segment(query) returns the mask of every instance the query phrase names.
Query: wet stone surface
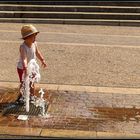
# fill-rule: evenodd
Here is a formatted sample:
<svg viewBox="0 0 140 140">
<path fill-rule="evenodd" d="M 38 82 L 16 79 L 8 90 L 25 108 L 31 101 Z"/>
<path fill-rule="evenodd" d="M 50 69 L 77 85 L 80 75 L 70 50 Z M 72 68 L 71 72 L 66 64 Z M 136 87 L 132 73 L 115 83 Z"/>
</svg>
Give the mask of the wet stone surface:
<svg viewBox="0 0 140 140">
<path fill-rule="evenodd" d="M 1 114 L 0 119 L 0 125 L 12 126 L 29 127 L 33 127 L 50 128 L 58 129 L 81 130 L 85 130 L 89 131 L 90 130 L 98 132 L 98 131 L 107 132 L 113 132 L 136 133 L 140 133 L 140 96 L 135 94 L 131 95 L 132 94 L 121 94 L 113 93 L 115 94 L 107 93 L 91 93 L 71 91 L 44 91 L 47 93 L 43 96 L 49 101 L 49 106 L 46 113 L 50 115 L 47 119 L 37 115 L 29 115 L 29 120 L 25 121 L 17 120 L 18 115 L 17 113 L 13 113 L 6 115 Z M 17 96 L 17 90 L 11 91 L 0 91 L 2 93 L 0 94 L 1 98 L 0 105 L 7 103 L 14 102 Z M 2 112 L 2 107 L 1 110 Z"/>
<path fill-rule="evenodd" d="M 18 97 L 19 94 L 17 90 L 16 89 L 10 90 L 10 89 L 8 90 L 1 90 L 1 96 L 2 96 L 0 104 L 0 111 L 2 115 L 16 114 L 17 115 L 23 115 L 36 116 L 41 115 L 41 107 L 33 105 L 35 104 L 31 102 L 30 103 L 29 107 L 30 106 L 29 112 L 26 112 L 26 108 L 24 103 L 19 103 L 16 101 Z M 45 110 L 46 113 L 47 111 L 48 105 L 46 101 Z M 37 96 L 39 96 L 38 94 Z"/>
<path fill-rule="evenodd" d="M 26 112 L 26 110 L 25 105 L 21 104 L 11 103 L 12 104 L 7 104 L 7 106 L 3 107 L 2 114 L 3 115 L 14 114 L 19 115 L 23 115 L 38 116 L 40 113 L 41 115 L 41 108 L 40 107 L 36 107 L 34 104 L 30 103 L 30 108 L 29 112 Z"/>
</svg>

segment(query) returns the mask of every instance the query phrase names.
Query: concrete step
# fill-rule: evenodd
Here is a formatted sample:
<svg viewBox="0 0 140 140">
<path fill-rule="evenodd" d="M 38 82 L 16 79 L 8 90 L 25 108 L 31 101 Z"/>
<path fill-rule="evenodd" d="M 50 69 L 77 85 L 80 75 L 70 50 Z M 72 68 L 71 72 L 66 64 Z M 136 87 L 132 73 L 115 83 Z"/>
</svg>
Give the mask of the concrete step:
<svg viewBox="0 0 140 140">
<path fill-rule="evenodd" d="M 114 12 L 121 13 L 140 13 L 140 5 L 139 7 L 125 6 L 105 6 L 107 5 L 103 6 L 86 6 L 82 5 L 84 6 L 76 5 L 25 5 L 9 4 L 0 4 L 0 11 L 47 11 L 64 12 L 109 12 L 109 13 L 111 12 L 116 13 Z"/>
<path fill-rule="evenodd" d="M 37 5 L 92 5 L 105 6 L 103 5 L 110 6 L 131 6 L 129 5 L 134 6 L 140 6 L 140 1 L 138 0 L 132 1 L 134 0 L 120 0 L 122 1 L 118 0 L 120 1 L 114 0 L 107 0 L 109 1 L 103 0 L 39 0 L 41 1 L 35 0 L 21 0 L 19 1 L 15 0 L 15 1 L 13 0 L 9 1 L 11 0 L 6 0 L 4 1 L 0 1 L 1 4 L 21 4 L 34 5 L 32 4 Z"/>
<path fill-rule="evenodd" d="M 94 12 L 46 12 L 30 11 L 0 11 L 0 18 L 4 18 L 2 17 L 9 18 L 55 18 L 72 19 L 106 19 L 123 20 L 140 20 L 140 13 L 113 13 L 97 12 L 92 13 Z"/>
<path fill-rule="evenodd" d="M 42 24 L 40 23 L 55 24 L 66 24 L 83 25 L 102 25 L 119 26 L 140 26 L 140 20 L 113 20 L 97 19 L 63 19 L 59 18 L 55 19 L 56 18 L 50 18 L 44 19 L 46 18 L 0 18 L 0 23 L 6 22 L 7 23 L 38 23 Z"/>
<path fill-rule="evenodd" d="M 54 22 L 58 23 L 58 22 L 62 23 L 83 24 L 83 23 L 87 24 L 91 24 L 93 21 L 93 24 L 100 23 L 98 24 L 110 24 L 116 22 L 116 24 L 120 23 L 120 20 L 133 20 L 134 22 L 140 20 L 140 1 L 105 1 L 97 0 L 99 1 L 89 0 L 71 0 L 73 1 L 65 0 L 45 0 L 47 1 L 39 0 L 41 1 L 34 0 L 26 1 L 28 0 L 22 1 L 18 1 L 14 0 L 16 1 L 0 1 L 0 20 L 5 19 L 6 22 L 7 18 L 15 20 L 13 22 L 17 21 L 22 22 L 20 21 L 27 22 L 41 22 L 46 23 L 44 22 L 54 23 Z M 130 26 L 130 21 L 129 24 Z"/>
</svg>

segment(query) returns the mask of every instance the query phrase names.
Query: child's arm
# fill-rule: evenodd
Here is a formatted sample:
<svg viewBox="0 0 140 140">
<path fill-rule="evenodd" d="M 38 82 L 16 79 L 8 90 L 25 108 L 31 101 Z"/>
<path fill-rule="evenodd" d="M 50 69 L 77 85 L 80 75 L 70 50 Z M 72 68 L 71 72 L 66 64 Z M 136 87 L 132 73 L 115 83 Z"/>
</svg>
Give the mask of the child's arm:
<svg viewBox="0 0 140 140">
<path fill-rule="evenodd" d="M 43 57 L 41 53 L 38 49 L 38 47 L 36 47 L 36 55 L 37 57 L 41 62 L 44 67 L 48 66 L 47 65 L 44 58 Z"/>
<path fill-rule="evenodd" d="M 27 73 L 27 58 L 24 50 L 21 46 L 20 49 L 20 53 L 22 61 L 23 66 L 23 70 L 25 70 L 26 75 Z"/>
</svg>

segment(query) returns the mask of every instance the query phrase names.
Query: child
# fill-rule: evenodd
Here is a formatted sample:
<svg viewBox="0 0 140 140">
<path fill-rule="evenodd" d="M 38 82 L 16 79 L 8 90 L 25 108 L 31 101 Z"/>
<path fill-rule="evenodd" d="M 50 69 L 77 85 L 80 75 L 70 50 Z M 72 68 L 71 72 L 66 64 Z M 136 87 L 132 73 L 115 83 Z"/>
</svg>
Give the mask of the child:
<svg viewBox="0 0 140 140">
<path fill-rule="evenodd" d="M 17 71 L 19 76 L 20 82 L 20 89 L 22 86 L 23 80 L 22 78 L 24 72 L 25 76 L 27 75 L 27 66 L 28 62 L 32 59 L 36 59 L 36 57 L 40 60 L 43 66 L 44 67 L 48 66 L 47 65 L 42 55 L 37 46 L 36 39 L 36 37 L 39 32 L 33 25 L 25 25 L 21 28 L 21 32 L 22 38 L 24 41 L 20 46 L 19 52 L 20 50 L 20 56 L 19 60 L 17 64 Z M 33 86 L 30 86 L 30 94 L 31 100 L 33 96 L 34 97 L 35 88 L 34 87 L 34 83 Z M 20 95 L 18 99 L 16 100 L 20 101 L 21 96 L 22 98 L 21 92 Z"/>
</svg>

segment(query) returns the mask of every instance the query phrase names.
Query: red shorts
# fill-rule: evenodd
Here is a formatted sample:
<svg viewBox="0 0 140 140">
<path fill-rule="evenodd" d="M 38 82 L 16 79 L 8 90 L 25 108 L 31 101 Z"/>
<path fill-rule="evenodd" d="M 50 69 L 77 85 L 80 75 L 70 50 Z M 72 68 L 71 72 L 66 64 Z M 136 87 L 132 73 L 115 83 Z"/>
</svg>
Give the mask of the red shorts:
<svg viewBox="0 0 140 140">
<path fill-rule="evenodd" d="M 22 69 L 17 68 L 17 70 L 19 77 L 21 84 L 22 82 L 22 77 L 24 70 Z"/>
</svg>

